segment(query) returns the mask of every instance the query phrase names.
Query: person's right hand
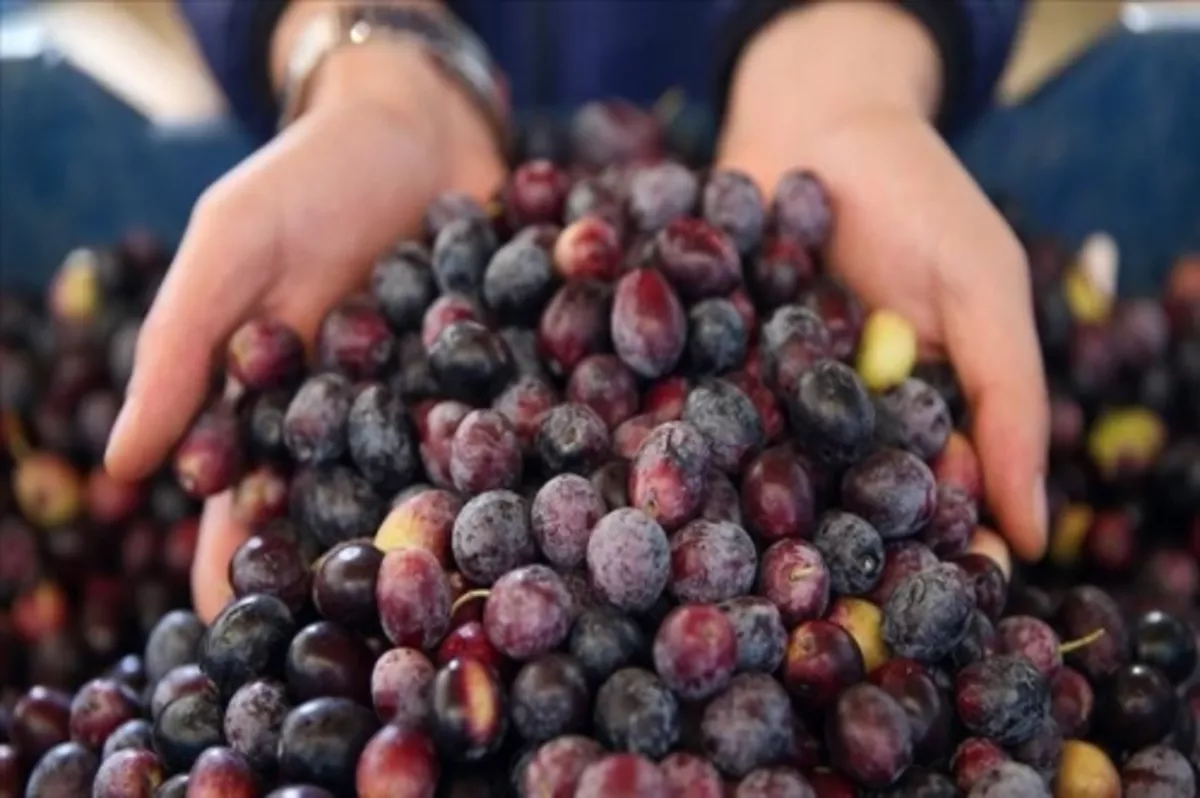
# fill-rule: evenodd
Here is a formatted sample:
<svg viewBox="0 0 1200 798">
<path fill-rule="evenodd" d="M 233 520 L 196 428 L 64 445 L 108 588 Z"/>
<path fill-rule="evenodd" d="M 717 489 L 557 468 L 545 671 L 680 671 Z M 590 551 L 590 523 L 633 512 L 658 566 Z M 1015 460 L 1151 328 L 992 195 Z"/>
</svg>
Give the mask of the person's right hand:
<svg viewBox="0 0 1200 798">
<path fill-rule="evenodd" d="M 168 455 L 206 399 L 214 356 L 221 357 L 226 339 L 238 325 L 254 315 L 270 316 L 291 326 L 310 342 L 323 316 L 336 302 L 365 285 L 376 258 L 405 237 L 420 231 L 425 206 L 442 191 L 460 191 L 486 201 L 504 178 L 504 165 L 482 116 L 417 46 L 383 43 L 346 48 L 331 54 L 316 75 L 307 112 L 286 131 L 207 190 L 197 204 L 170 271 L 141 329 L 129 391 L 106 452 L 106 466 L 116 478 L 139 479 L 152 472 Z M 209 621 L 228 601 L 227 566 L 232 553 L 249 532 L 234 521 L 229 492 L 207 502 L 191 579 L 198 614 Z"/>
</svg>

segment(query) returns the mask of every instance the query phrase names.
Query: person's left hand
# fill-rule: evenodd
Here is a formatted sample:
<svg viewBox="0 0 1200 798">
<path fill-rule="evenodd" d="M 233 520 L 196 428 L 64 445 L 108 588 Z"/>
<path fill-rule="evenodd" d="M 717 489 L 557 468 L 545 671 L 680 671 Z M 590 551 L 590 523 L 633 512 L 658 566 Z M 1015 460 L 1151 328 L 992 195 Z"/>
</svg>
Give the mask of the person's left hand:
<svg viewBox="0 0 1200 798">
<path fill-rule="evenodd" d="M 742 65 L 742 85 L 736 88 L 716 165 L 742 171 L 754 178 L 769 198 L 782 174 L 794 168 L 811 168 L 828 187 L 834 206 L 834 232 L 826 254 L 827 263 L 872 308 L 894 309 L 914 324 L 926 353 L 949 357 L 963 387 L 973 418 L 972 438 L 981 460 L 988 504 L 1015 553 L 1027 559 L 1040 558 L 1046 543 L 1046 504 L 1044 482 L 1048 421 L 1046 391 L 1032 313 L 1028 269 L 1019 241 L 927 119 L 919 102 L 897 101 L 855 81 L 872 79 L 850 77 L 847 89 L 821 96 L 822 83 L 807 97 L 798 89 L 793 104 L 763 96 L 777 74 L 788 74 L 787 83 L 796 84 L 795 75 L 782 69 L 802 39 L 818 33 L 827 42 L 843 26 L 860 39 L 869 37 L 872 25 L 883 41 L 900 47 L 908 35 L 918 49 L 925 34 L 906 12 L 879 4 L 855 4 L 849 9 L 834 3 L 803 10 L 776 26 Z M 802 57 L 820 57 L 800 46 Z M 893 97 L 905 97 L 903 84 Z"/>
</svg>

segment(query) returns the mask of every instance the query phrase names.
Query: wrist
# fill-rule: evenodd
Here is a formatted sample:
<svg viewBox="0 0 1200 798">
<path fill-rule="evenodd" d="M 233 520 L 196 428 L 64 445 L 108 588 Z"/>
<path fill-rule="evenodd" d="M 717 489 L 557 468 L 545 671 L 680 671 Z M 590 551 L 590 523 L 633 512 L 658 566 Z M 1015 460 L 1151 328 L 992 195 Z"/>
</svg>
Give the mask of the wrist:
<svg viewBox="0 0 1200 798">
<path fill-rule="evenodd" d="M 935 113 L 941 88 L 940 62 L 937 47 L 923 24 L 897 4 L 883 2 L 823 2 L 806 4 L 778 16 L 757 34 L 744 50 L 733 73 L 723 136 L 723 147 L 747 137 L 755 142 L 769 135 L 801 142 L 855 118 L 908 116 L 927 121 Z"/>
<path fill-rule="evenodd" d="M 465 84 L 450 72 L 420 36 L 368 36 L 363 39 L 330 47 L 302 81 L 289 87 L 302 86 L 292 110 L 303 114 L 343 114 L 376 119 L 406 138 L 406 147 L 422 151 L 423 168 L 434 166 L 447 173 L 446 182 L 456 187 L 470 184 L 454 178 L 457 173 L 478 174 L 482 166 L 503 162 L 503 153 L 495 129 L 495 123 Z M 296 47 L 307 29 L 338 10 L 339 2 L 294 2 L 280 21 L 272 41 L 271 74 L 277 93 L 288 80 L 287 75 Z M 379 6 L 440 6 L 430 0 L 375 0 Z"/>
</svg>

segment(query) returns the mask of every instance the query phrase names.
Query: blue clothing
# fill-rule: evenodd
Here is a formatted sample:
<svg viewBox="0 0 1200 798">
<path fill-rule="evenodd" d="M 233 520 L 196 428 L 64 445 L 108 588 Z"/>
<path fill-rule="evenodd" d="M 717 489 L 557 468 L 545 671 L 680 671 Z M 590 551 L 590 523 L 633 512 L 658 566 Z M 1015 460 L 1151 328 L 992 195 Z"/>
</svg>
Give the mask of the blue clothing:
<svg viewBox="0 0 1200 798">
<path fill-rule="evenodd" d="M 648 105 L 670 88 L 681 88 L 690 101 L 719 107 L 723 101 L 723 85 L 741 45 L 775 14 L 804 0 L 451 0 L 450 6 L 480 35 L 509 79 L 516 109 L 567 109 L 597 98 L 618 97 Z M 256 135 L 265 138 L 273 132 L 276 112 L 267 77 L 267 49 L 271 31 L 287 0 L 179 0 L 216 78 L 227 95 L 235 113 Z M 986 104 L 1010 50 L 1024 0 L 898 0 L 927 24 L 942 54 L 946 72 L 946 123 L 953 124 L 974 114 Z"/>
<path fill-rule="evenodd" d="M 957 141 L 957 153 L 987 192 L 1015 199 L 1036 231 L 1059 236 L 1071 248 L 1088 232 L 1106 229 L 1116 237 L 1121 252 L 1120 291 L 1153 294 L 1177 253 L 1200 250 L 1200 161 L 1195 132 L 1200 129 L 1200 104 L 1182 100 L 1200 96 L 1200 32 L 1136 34 L 1117 28 L 1018 106 L 987 110 Z M 114 242 L 131 227 L 149 228 L 166 242 L 178 241 L 199 192 L 251 152 L 255 144 L 235 120 L 222 119 L 201 128 L 160 127 L 146 120 L 64 60 L 39 52 L 0 53 L 0 109 L 19 108 L 21 112 L 0 114 L 0 290 L 42 289 L 62 260 L 66 244 Z"/>
</svg>

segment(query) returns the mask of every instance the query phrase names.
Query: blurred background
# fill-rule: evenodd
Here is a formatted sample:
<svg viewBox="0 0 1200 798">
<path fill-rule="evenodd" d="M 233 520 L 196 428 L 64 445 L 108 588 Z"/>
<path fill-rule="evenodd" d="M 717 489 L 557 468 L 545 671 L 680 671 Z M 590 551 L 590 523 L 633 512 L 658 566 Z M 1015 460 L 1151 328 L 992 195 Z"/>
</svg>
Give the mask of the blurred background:
<svg viewBox="0 0 1200 798">
<path fill-rule="evenodd" d="M 176 240 L 199 191 L 249 151 L 249 144 L 225 116 L 222 100 L 171 0 L 61 0 L 54 2 L 0 0 L 0 284 L 38 283 L 73 245 L 111 241 L 132 224 Z M 1031 4 L 1017 48 L 998 94 L 996 108 L 953 143 L 987 190 L 1016 202 L 1033 228 L 1058 235 L 1072 245 L 1094 230 L 1110 231 L 1121 248 L 1123 290 L 1149 291 L 1179 251 L 1200 248 L 1200 2 L 1124 3 L 1113 0 L 1037 0 Z"/>
</svg>

